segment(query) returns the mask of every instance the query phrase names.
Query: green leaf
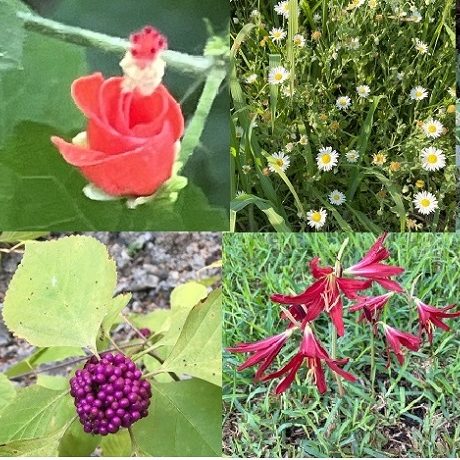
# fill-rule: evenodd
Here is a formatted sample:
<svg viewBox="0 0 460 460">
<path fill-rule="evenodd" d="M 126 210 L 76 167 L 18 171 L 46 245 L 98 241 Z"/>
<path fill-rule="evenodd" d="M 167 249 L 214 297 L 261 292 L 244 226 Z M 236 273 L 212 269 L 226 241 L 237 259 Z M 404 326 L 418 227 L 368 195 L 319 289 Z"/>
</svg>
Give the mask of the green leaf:
<svg viewBox="0 0 460 460">
<path fill-rule="evenodd" d="M 40 237 L 48 235 L 48 232 L 13 232 L 4 232 L 0 233 L 0 243 L 15 243 L 24 241 L 33 240 L 40 238 Z"/>
<path fill-rule="evenodd" d="M 24 36 L 23 22 L 16 15 L 17 10 L 28 10 L 20 2 L 13 0 L 0 0 L 0 71 L 7 69 L 21 67 Z"/>
<path fill-rule="evenodd" d="M 221 457 L 221 423 L 222 419 L 221 406 L 221 391 L 219 387 L 197 379 L 171 383 L 152 383 L 152 390 L 153 394 L 150 415 L 133 425 L 133 431 L 137 442 L 142 450 L 149 456 L 178 456 L 182 457 L 195 456 Z"/>
<path fill-rule="evenodd" d="M 187 318 L 180 336 L 176 344 L 164 363 L 161 369 L 179 374 L 187 374 L 210 382 L 216 385 L 221 385 L 222 380 L 221 373 L 221 311 L 222 301 L 221 290 L 217 289 L 210 294 L 206 301 L 197 304 L 191 311 Z"/>
<path fill-rule="evenodd" d="M 161 365 L 159 361 L 152 356 L 148 354 L 142 357 L 142 361 L 148 373 L 155 372 L 155 381 L 162 383 L 167 383 L 175 380 L 167 373 L 157 373 L 157 371 L 161 369 Z"/>
<path fill-rule="evenodd" d="M 72 236 L 53 241 L 27 243 L 22 262 L 12 279 L 4 301 L 3 315 L 6 326 L 18 336 L 37 346 L 78 346 L 96 350 L 96 338 L 102 322 L 107 312 L 107 306 L 113 303 L 112 295 L 116 286 L 116 269 L 114 261 L 110 259 L 106 247 L 94 238 L 83 236 Z"/>
<path fill-rule="evenodd" d="M 132 450 L 131 441 L 129 433 L 126 429 L 123 429 L 114 434 L 112 434 L 109 436 L 103 437 L 101 444 L 102 452 L 103 457 L 130 457 Z"/>
<path fill-rule="evenodd" d="M 5 457 L 54 457 L 58 456 L 58 451 L 60 439 L 65 431 L 60 429 L 59 431 L 50 436 L 47 436 L 43 438 L 37 438 L 25 440 L 15 441 L 0 445 L 0 456 Z"/>
<path fill-rule="evenodd" d="M 150 313 L 144 314 L 133 314 L 129 316 L 130 321 L 138 328 L 149 328 L 152 333 L 155 334 L 163 333 L 167 331 L 169 327 L 170 323 L 169 318 L 170 318 L 171 310 L 167 309 L 156 309 Z"/>
<path fill-rule="evenodd" d="M 39 366 L 40 364 L 49 363 L 55 361 L 60 361 L 70 357 L 76 357 L 85 355 L 81 348 L 73 347 L 51 347 L 47 348 L 41 348 L 23 360 L 10 367 L 5 371 L 5 375 L 11 378 L 32 370 Z"/>
<path fill-rule="evenodd" d="M 59 447 L 59 457 L 89 457 L 94 451 L 101 441 L 101 436 L 89 435 L 83 431 L 83 427 L 79 421 L 75 420 L 67 429 L 60 440 Z"/>
<path fill-rule="evenodd" d="M 5 374 L 0 374 L 0 411 L 6 406 L 15 398 L 16 392 L 14 384 L 9 380 Z"/>
<path fill-rule="evenodd" d="M 66 426 L 75 415 L 75 410 L 70 396 L 68 391 L 57 391 L 35 385 L 19 390 L 17 396 L 0 414 L 0 443 L 5 443 L 9 442 L 43 437 L 59 430 Z"/>
<path fill-rule="evenodd" d="M 69 386 L 69 381 L 67 377 L 61 376 L 49 375 L 43 374 L 39 374 L 37 378 L 37 385 L 50 389 L 55 390 L 67 390 Z"/>
<path fill-rule="evenodd" d="M 79 47 L 57 40 L 29 32 L 24 43 L 23 69 L 3 72 L 0 76 L 0 95 L 2 102 L 0 106 L 0 146 L 9 136 L 18 122 L 27 120 L 59 127 L 61 132 L 80 129 L 83 125 L 83 117 L 73 102 L 70 96 L 70 85 L 74 79 L 87 73 L 85 50 Z M 37 158 L 37 162 L 44 161 L 36 149 L 32 148 Z M 23 230 L 16 228 L 8 228 L 8 230 Z M 32 136 L 31 144 L 36 140 Z M 5 42 L 0 37 L 0 44 Z"/>
<path fill-rule="evenodd" d="M 265 213 L 270 223 L 277 232 L 291 232 L 291 230 L 287 224 L 282 216 L 275 211 L 275 207 L 270 201 L 262 199 L 256 196 L 248 194 L 245 194 L 234 199 L 231 203 L 231 207 L 232 211 L 236 213 L 244 208 L 250 204 L 255 204 L 261 211 Z"/>
<path fill-rule="evenodd" d="M 170 318 L 168 322 L 168 331 L 162 339 L 158 342 L 158 346 L 166 347 L 166 354 L 172 349 L 180 335 L 188 315 L 194 306 L 201 300 L 207 297 L 207 288 L 195 281 L 191 281 L 179 286 L 178 286 L 172 291 L 170 300 L 171 308 Z"/>
<path fill-rule="evenodd" d="M 102 329 L 104 333 L 108 336 L 110 335 L 110 331 L 113 325 L 119 320 L 121 311 L 124 309 L 133 296 L 129 293 L 124 293 L 126 294 L 121 294 L 114 298 L 111 305 L 107 308 L 108 312 L 103 320 L 102 325 Z"/>
</svg>

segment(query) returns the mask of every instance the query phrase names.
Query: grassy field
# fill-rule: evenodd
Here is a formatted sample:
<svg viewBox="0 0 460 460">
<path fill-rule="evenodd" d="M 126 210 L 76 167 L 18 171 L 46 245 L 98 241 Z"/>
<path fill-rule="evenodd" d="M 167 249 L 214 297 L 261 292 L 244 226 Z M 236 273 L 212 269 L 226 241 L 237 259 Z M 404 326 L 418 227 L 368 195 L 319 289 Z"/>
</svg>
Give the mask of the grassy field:
<svg viewBox="0 0 460 460">
<path fill-rule="evenodd" d="M 232 109 L 233 227 L 241 231 L 306 230 L 313 228 L 309 211 L 325 210 L 328 216 L 320 222 L 322 230 L 395 231 L 442 231 L 455 229 L 456 201 L 455 134 L 455 9 L 453 0 L 431 0 L 424 2 L 361 0 L 290 0 L 288 19 L 274 11 L 279 1 L 232 0 L 232 72 L 231 79 Z M 430 148 L 444 156 L 445 165 L 429 170 L 423 152 Z M 437 199 L 437 205 L 423 214 L 414 202 L 422 191 L 430 193 L 430 202 Z M 324 170 L 319 158 L 326 147 L 337 156 L 337 161 L 327 160 L 332 169 Z M 439 122 L 437 135 L 431 137 L 425 129 L 432 120 Z M 330 197 L 333 191 L 341 192 L 346 202 L 333 204 Z M 269 77 L 279 66 L 283 68 L 278 81 Z"/>
<path fill-rule="evenodd" d="M 460 414 L 458 404 L 460 389 L 460 347 L 459 318 L 447 322 L 454 327 L 450 332 L 436 331 L 432 347 L 426 344 L 417 352 L 408 352 L 403 367 L 393 357 L 391 367 L 386 369 L 386 355 L 383 340 L 377 339 L 377 378 L 373 397 L 370 381 L 370 344 L 367 326 L 357 323 L 356 313 L 345 315 L 346 335 L 338 340 L 338 357 L 351 357 L 346 369 L 358 377 L 357 383 L 344 382 L 345 396 L 341 399 L 331 373 L 327 374 L 328 392 L 321 397 L 314 386 L 304 381 L 305 368 L 300 370 L 293 385 L 281 396 L 274 396 L 276 380 L 269 383 L 253 382 L 254 369 L 236 372 L 236 367 L 245 357 L 224 352 L 224 454 L 236 457 L 457 457 L 460 453 Z M 312 280 L 305 263 L 318 254 L 324 264 L 333 264 L 337 252 L 347 234 L 224 234 L 224 346 L 254 341 L 279 333 L 285 329 L 279 319 L 280 307 L 269 299 L 274 292 L 301 292 Z M 416 284 L 415 295 L 436 307 L 458 302 L 458 288 L 460 281 L 460 238 L 454 234 L 389 234 L 387 245 L 393 254 L 390 263 L 405 267 L 407 271 L 396 279 L 409 289 L 415 277 L 420 276 Z M 386 308 L 383 319 L 393 326 L 417 334 L 417 312 L 405 302 L 403 297 L 396 296 Z M 343 257 L 344 266 L 355 263 L 376 239 L 371 233 L 348 234 L 350 240 Z M 328 323 L 321 317 L 316 332 L 329 349 Z M 279 368 L 282 361 L 277 358 L 273 368 Z M 285 351 L 280 354 L 287 362 L 289 353 Z"/>
</svg>

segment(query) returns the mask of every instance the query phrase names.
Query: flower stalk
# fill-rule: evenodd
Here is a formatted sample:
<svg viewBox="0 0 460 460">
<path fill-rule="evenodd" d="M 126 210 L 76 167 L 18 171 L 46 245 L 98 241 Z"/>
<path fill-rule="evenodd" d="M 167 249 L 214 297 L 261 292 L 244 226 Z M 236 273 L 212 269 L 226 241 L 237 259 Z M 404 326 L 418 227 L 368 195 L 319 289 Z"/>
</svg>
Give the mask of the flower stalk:
<svg viewBox="0 0 460 460">
<path fill-rule="evenodd" d="M 84 47 L 94 47 L 109 52 L 123 54 L 129 47 L 129 41 L 119 37 L 115 37 L 74 26 L 69 26 L 56 21 L 40 17 L 32 13 L 24 12 L 17 12 L 18 18 L 22 20 L 26 29 L 35 32 Z M 163 55 L 163 58 L 170 67 L 180 71 L 199 74 L 208 72 L 214 65 L 214 59 L 210 56 L 202 56 L 192 55 L 170 50 L 166 50 Z"/>
</svg>

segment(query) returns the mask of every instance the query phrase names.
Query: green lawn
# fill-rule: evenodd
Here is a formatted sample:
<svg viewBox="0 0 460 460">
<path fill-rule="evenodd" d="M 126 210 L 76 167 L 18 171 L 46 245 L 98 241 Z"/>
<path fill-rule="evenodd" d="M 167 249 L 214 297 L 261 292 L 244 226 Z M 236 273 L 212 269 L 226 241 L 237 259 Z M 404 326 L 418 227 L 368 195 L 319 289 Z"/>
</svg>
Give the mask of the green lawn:
<svg viewBox="0 0 460 460">
<path fill-rule="evenodd" d="M 357 313 L 345 315 L 346 335 L 338 341 L 338 357 L 350 357 L 346 369 L 358 377 L 356 384 L 344 382 L 346 397 L 339 397 L 334 377 L 327 372 L 328 393 L 320 397 L 315 386 L 305 381 L 306 369 L 301 368 L 292 386 L 281 396 L 273 395 L 277 380 L 266 383 L 253 383 L 253 367 L 240 373 L 235 368 L 245 357 L 224 352 L 224 453 L 229 456 L 240 457 L 458 457 L 460 453 L 460 413 L 458 403 L 460 391 L 460 336 L 455 319 L 447 321 L 454 327 L 450 332 L 436 331 L 432 349 L 426 344 L 416 353 L 406 352 L 406 363 L 401 368 L 393 356 L 390 369 L 386 369 L 385 345 L 381 338 L 376 340 L 378 367 L 374 398 L 370 386 L 370 337 L 365 325 L 356 323 Z M 268 299 L 273 292 L 301 292 L 312 280 L 305 264 L 316 255 L 321 256 L 322 263 L 331 265 L 346 234 L 331 233 L 323 234 L 224 234 L 224 346 L 261 339 L 285 330 L 279 319 L 279 306 Z M 454 234 L 390 234 L 386 243 L 392 253 L 391 263 L 406 267 L 406 272 L 396 279 L 408 289 L 419 274 L 415 294 L 427 303 L 442 306 L 459 301 L 456 294 L 460 276 L 459 237 Z M 400 296 L 395 296 L 385 310 L 383 320 L 403 330 L 417 333 L 417 312 Z M 344 253 L 343 262 L 345 266 L 357 261 L 376 238 L 370 234 L 349 234 L 350 241 Z M 317 334 L 329 350 L 328 318 L 324 313 L 316 323 Z M 279 354 L 284 364 L 296 350 L 297 343 L 293 343 Z M 280 368 L 281 360 L 275 361 L 276 368 Z"/>
</svg>

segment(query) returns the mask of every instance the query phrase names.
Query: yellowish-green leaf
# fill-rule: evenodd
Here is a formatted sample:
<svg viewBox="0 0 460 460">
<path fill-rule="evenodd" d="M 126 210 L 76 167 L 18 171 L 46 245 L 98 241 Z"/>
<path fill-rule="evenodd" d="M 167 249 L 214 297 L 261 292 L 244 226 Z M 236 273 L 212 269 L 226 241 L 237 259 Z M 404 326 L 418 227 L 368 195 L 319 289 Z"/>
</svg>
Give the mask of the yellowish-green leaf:
<svg viewBox="0 0 460 460">
<path fill-rule="evenodd" d="M 23 259 L 11 282 L 5 298 L 3 314 L 7 327 L 19 337 L 23 338 L 33 345 L 42 347 L 61 346 L 78 346 L 96 350 L 96 338 L 102 322 L 107 313 L 108 306 L 113 304 L 113 294 L 116 284 L 116 269 L 114 261 L 110 259 L 106 247 L 94 238 L 83 236 L 71 236 L 52 241 L 27 243 Z"/>
<path fill-rule="evenodd" d="M 222 303 L 221 290 L 217 289 L 210 294 L 206 301 L 197 304 L 191 311 L 184 325 L 183 329 L 175 346 L 161 368 L 164 371 L 174 372 L 178 374 L 187 374 L 210 382 L 216 385 L 221 385 L 222 380 L 221 375 L 221 309 Z"/>
</svg>

